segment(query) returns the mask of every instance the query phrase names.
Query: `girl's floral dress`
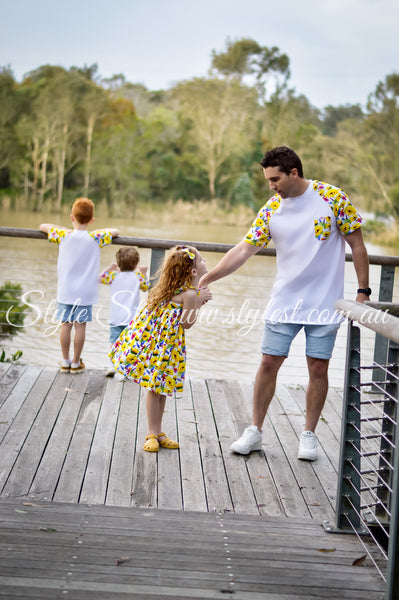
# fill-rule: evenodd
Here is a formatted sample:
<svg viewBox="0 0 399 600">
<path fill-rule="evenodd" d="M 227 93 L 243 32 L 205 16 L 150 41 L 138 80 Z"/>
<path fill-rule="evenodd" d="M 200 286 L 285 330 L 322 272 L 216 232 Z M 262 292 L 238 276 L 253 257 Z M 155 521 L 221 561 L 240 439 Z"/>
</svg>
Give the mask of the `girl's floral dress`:
<svg viewBox="0 0 399 600">
<path fill-rule="evenodd" d="M 116 370 L 146 388 L 160 394 L 171 394 L 175 392 L 182 392 L 185 375 L 186 351 L 184 330 L 180 323 L 183 308 L 181 304 L 170 301 L 162 303 L 150 311 L 146 305 L 123 331 L 111 350 L 110 356 Z M 188 288 L 183 288 L 175 292 L 175 295 L 183 291 Z"/>
</svg>

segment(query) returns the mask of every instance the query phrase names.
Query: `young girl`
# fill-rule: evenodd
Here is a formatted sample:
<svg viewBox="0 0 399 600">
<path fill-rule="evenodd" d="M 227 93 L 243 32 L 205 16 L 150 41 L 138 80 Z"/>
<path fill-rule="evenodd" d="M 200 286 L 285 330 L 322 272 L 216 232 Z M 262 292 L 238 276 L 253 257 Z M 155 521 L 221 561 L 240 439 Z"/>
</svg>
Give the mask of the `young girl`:
<svg viewBox="0 0 399 600">
<path fill-rule="evenodd" d="M 146 404 L 148 424 L 148 432 L 143 449 L 149 452 L 158 452 L 160 445 L 171 450 L 179 447 L 178 442 L 172 440 L 162 431 L 161 424 L 165 406 L 166 396 L 183 390 L 186 354 L 184 330 L 192 327 L 196 320 L 199 308 L 212 297 L 208 288 L 196 288 L 197 284 L 201 276 L 207 272 L 205 261 L 197 250 L 190 246 L 177 246 L 172 248 L 162 267 L 159 281 L 149 293 L 148 302 L 133 321 L 123 331 L 111 350 L 110 357 L 117 371 L 148 389 Z"/>
</svg>

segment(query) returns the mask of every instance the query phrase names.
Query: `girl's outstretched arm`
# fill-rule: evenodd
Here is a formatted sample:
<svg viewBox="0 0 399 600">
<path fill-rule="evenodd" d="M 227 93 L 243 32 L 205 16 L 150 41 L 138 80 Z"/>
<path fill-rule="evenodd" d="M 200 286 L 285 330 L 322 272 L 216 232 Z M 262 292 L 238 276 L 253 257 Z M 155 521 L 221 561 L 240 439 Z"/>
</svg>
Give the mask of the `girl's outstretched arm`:
<svg viewBox="0 0 399 600">
<path fill-rule="evenodd" d="M 201 287 L 198 294 L 196 290 L 190 289 L 182 293 L 183 299 L 183 308 L 180 323 L 184 329 L 190 329 L 196 322 L 199 310 L 202 305 L 212 298 L 212 294 L 207 287 Z"/>
</svg>

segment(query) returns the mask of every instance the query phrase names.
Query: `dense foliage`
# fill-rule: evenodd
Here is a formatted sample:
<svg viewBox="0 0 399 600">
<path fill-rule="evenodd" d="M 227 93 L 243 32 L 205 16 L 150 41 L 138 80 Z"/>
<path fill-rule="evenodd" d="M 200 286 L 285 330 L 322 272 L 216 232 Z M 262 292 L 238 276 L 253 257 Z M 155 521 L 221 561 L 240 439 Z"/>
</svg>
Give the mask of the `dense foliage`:
<svg viewBox="0 0 399 600">
<path fill-rule="evenodd" d="M 242 203 L 256 209 L 265 201 L 265 185 L 259 164 L 262 154 L 274 145 L 289 144 L 303 157 L 306 177 L 322 179 L 341 186 L 366 209 L 399 216 L 399 171 L 396 167 L 399 145 L 399 74 L 390 74 L 370 94 L 365 110 L 358 105 L 328 106 L 321 112 L 289 86 L 289 58 L 277 48 L 261 46 L 253 40 L 245 39 L 228 41 L 224 52 L 213 52 L 209 76 L 180 82 L 167 91 L 149 91 L 143 85 L 128 83 L 122 74 L 101 80 L 95 66 L 65 69 L 58 66 L 46 65 L 28 73 L 19 84 L 8 67 L 0 68 L 0 192 L 22 199 L 26 208 L 59 210 L 79 195 L 88 195 L 98 200 L 106 199 L 110 212 L 116 216 L 132 212 L 138 201 L 163 202 L 170 199 L 186 200 L 219 198 L 225 206 Z"/>
</svg>

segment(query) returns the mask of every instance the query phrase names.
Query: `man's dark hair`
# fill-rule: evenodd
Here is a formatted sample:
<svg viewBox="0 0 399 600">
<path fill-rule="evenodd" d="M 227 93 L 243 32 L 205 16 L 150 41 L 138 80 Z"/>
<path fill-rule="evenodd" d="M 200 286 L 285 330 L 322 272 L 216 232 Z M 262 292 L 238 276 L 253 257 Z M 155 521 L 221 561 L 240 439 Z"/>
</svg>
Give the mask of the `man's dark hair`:
<svg viewBox="0 0 399 600">
<path fill-rule="evenodd" d="M 286 146 L 278 146 L 265 153 L 260 163 L 263 168 L 272 167 L 279 167 L 280 171 L 284 172 L 288 176 L 293 168 L 297 168 L 299 177 L 303 177 L 303 170 L 302 163 L 298 155 L 290 148 Z"/>
</svg>

